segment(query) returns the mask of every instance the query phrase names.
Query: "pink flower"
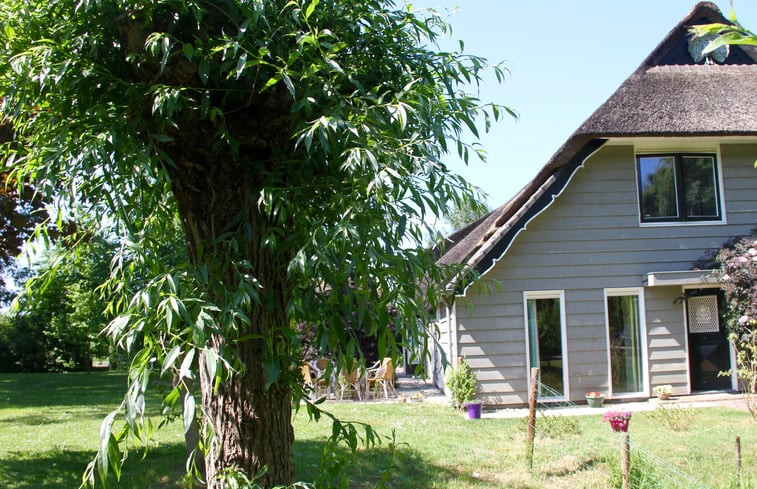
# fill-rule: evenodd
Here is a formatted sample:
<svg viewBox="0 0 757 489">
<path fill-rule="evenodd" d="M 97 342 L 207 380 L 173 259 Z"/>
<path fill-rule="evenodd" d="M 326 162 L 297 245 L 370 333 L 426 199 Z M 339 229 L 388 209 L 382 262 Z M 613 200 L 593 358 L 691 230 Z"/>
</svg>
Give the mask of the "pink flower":
<svg viewBox="0 0 757 489">
<path fill-rule="evenodd" d="M 614 432 L 627 432 L 628 430 L 629 423 L 632 413 L 625 411 L 609 411 L 604 414 L 602 421 L 605 422 L 609 422 Z"/>
</svg>

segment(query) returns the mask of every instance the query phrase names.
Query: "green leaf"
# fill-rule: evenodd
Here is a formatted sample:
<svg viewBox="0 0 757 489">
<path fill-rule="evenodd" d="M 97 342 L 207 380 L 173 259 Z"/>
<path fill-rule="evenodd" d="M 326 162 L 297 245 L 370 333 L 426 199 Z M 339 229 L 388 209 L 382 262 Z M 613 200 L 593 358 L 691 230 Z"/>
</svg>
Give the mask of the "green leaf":
<svg viewBox="0 0 757 489">
<path fill-rule="evenodd" d="M 282 80 L 284 81 L 285 85 L 293 98 L 296 98 L 295 88 L 293 82 L 285 71 L 282 71 L 281 74 Z"/>
<path fill-rule="evenodd" d="M 178 357 L 181 352 L 181 346 L 176 344 L 166 356 L 163 362 L 161 374 L 165 373 L 168 369 L 172 368 L 173 364 Z"/>
<path fill-rule="evenodd" d="M 188 43 L 184 43 L 182 47 L 183 52 L 188 61 L 192 61 L 194 53 L 194 48 L 192 44 Z"/>
<path fill-rule="evenodd" d="M 235 77 L 237 79 L 239 79 L 244 72 L 246 66 L 247 58 L 247 54 L 248 53 L 244 52 L 239 56 L 237 63 Z"/>
<path fill-rule="evenodd" d="M 196 408 L 195 399 L 192 394 L 187 392 L 184 397 L 183 410 L 183 422 L 185 435 L 189 431 L 194 421 L 196 414 Z"/>
<path fill-rule="evenodd" d="M 219 362 L 217 354 L 212 348 L 208 348 L 203 350 L 203 355 L 208 378 L 212 380 L 214 385 L 217 385 L 216 380 L 220 373 L 218 369 L 218 364 Z"/>
<path fill-rule="evenodd" d="M 278 381 L 281 374 L 280 364 L 277 359 L 266 359 L 263 365 L 266 379 L 266 388 Z"/>
<path fill-rule="evenodd" d="M 305 16 L 306 20 L 310 20 L 309 19 L 315 10 L 315 9 L 319 3 L 319 0 L 311 0 L 311 1 L 305 11 Z"/>
<path fill-rule="evenodd" d="M 279 82 L 282 78 L 282 74 L 281 73 L 277 73 L 268 80 L 264 85 L 261 90 L 261 92 L 262 92 L 268 89 Z"/>
<path fill-rule="evenodd" d="M 192 371 L 192 364 L 194 359 L 195 353 L 195 349 L 190 349 L 185 356 L 180 367 L 179 376 L 181 378 L 193 378 Z"/>
</svg>

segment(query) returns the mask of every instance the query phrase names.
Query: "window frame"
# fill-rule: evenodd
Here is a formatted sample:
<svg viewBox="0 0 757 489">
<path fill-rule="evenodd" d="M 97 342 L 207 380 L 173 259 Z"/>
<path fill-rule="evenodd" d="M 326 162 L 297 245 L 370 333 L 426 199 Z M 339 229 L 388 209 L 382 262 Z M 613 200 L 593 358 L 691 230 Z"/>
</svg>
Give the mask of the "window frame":
<svg viewBox="0 0 757 489">
<path fill-rule="evenodd" d="M 627 398 L 634 398 L 642 396 L 649 396 L 650 388 L 649 355 L 649 350 L 647 330 L 645 299 L 644 288 L 629 287 L 631 288 L 608 288 L 604 289 L 604 301 L 605 331 L 607 362 L 607 385 L 609 398 L 614 398 L 618 399 Z M 638 296 L 638 308 L 641 348 L 642 390 L 637 392 L 619 393 L 616 394 L 613 390 L 612 375 L 612 360 L 610 340 L 610 321 L 608 297 L 621 297 L 624 296 Z"/>
<path fill-rule="evenodd" d="M 558 299 L 560 308 L 560 326 L 562 357 L 563 396 L 550 396 L 540 397 L 540 400 L 547 401 L 566 401 L 570 399 L 570 378 L 568 362 L 568 351 L 567 326 L 565 304 L 565 294 L 564 290 L 545 290 L 543 291 L 523 291 L 523 302 L 526 354 L 526 377 L 528 384 L 530 384 L 532 359 L 531 358 L 531 339 L 528 312 L 528 301 L 532 299 Z"/>
<path fill-rule="evenodd" d="M 636 180 L 639 220 L 641 225 L 669 225 L 682 224 L 686 225 L 699 224 L 725 224 L 725 207 L 723 203 L 723 197 L 724 191 L 722 177 L 721 161 L 716 152 L 696 151 L 691 152 L 679 151 L 673 151 L 664 152 L 636 153 L 635 160 Z M 641 158 L 656 157 L 660 158 L 669 157 L 674 158 L 674 169 L 675 199 L 677 210 L 677 216 L 667 217 L 644 217 L 643 204 Z M 685 207 L 685 198 L 683 162 L 683 158 L 696 158 L 699 157 L 712 158 L 713 164 L 716 217 L 687 217 L 683 215 Z"/>
</svg>

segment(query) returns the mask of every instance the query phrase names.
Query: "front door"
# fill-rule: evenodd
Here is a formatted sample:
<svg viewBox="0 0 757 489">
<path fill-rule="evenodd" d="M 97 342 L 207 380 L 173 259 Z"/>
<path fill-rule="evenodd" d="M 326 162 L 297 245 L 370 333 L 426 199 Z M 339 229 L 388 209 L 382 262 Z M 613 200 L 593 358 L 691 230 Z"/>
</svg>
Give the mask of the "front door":
<svg viewBox="0 0 757 489">
<path fill-rule="evenodd" d="M 719 374 L 731 368 L 729 346 L 726 329 L 720 313 L 723 294 L 718 291 L 710 291 L 702 290 L 688 296 L 687 303 L 689 354 L 692 391 L 726 390 L 731 388 L 731 375 L 724 376 Z"/>
</svg>

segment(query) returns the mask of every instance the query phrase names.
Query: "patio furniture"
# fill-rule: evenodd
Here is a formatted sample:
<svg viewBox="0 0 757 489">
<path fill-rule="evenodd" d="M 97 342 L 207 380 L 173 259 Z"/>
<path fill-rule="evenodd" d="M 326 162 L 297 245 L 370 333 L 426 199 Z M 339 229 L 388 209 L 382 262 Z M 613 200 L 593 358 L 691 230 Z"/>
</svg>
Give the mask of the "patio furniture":
<svg viewBox="0 0 757 489">
<path fill-rule="evenodd" d="M 339 395 L 339 399 L 343 401 L 345 393 L 356 393 L 359 400 L 363 400 L 362 391 L 363 373 L 361 368 L 356 366 L 351 372 L 341 372 L 338 378 Z"/>
<path fill-rule="evenodd" d="M 318 398 L 325 394 L 328 395 L 328 386 L 318 369 L 314 366 L 307 362 L 304 362 L 301 366 L 301 374 L 303 378 L 303 383 L 310 392 L 310 398 Z"/>
<path fill-rule="evenodd" d="M 366 392 L 374 391 L 374 396 L 378 393 L 379 389 L 383 390 L 384 397 L 388 399 L 390 392 L 393 396 L 397 396 L 394 387 L 394 369 L 392 359 L 388 357 L 381 362 L 378 362 L 368 369 L 366 377 Z"/>
</svg>

